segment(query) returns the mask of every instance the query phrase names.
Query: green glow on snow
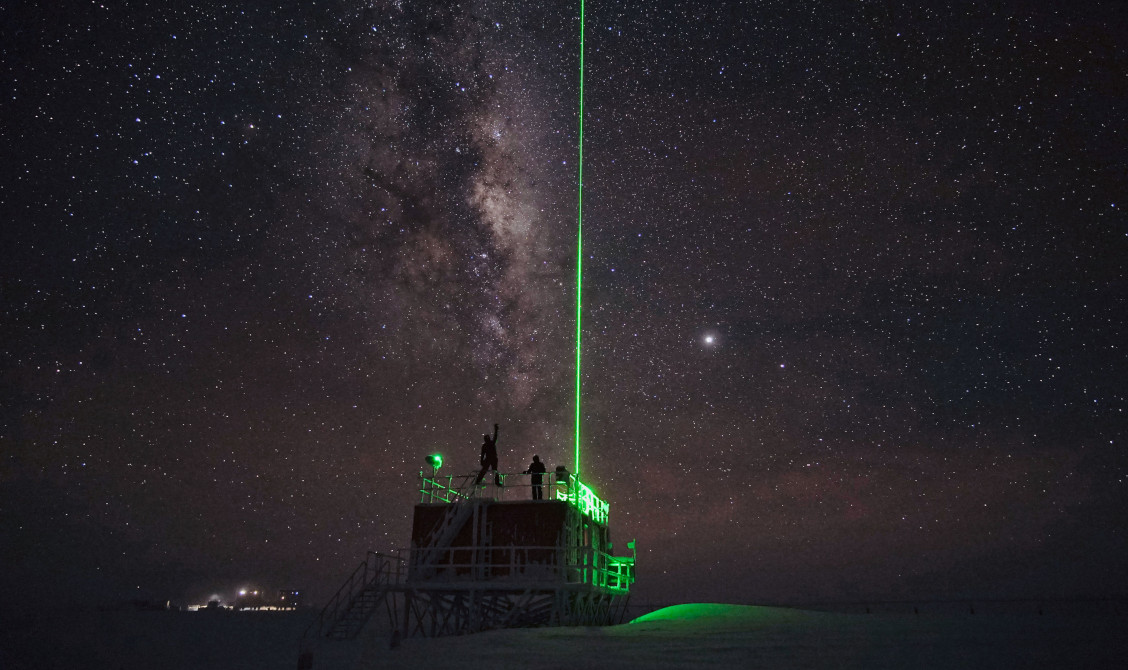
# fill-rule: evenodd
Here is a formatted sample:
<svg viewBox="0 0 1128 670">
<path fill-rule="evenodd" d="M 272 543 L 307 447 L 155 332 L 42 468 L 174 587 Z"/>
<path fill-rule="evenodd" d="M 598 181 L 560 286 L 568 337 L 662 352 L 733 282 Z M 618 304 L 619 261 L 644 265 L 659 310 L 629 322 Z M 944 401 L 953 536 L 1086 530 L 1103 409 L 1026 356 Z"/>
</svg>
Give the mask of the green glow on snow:
<svg viewBox="0 0 1128 670">
<path fill-rule="evenodd" d="M 715 626 L 724 621 L 750 621 L 770 619 L 785 619 L 792 618 L 792 612 L 798 612 L 780 608 L 711 603 L 688 603 L 663 608 L 631 620 L 630 624 L 670 621 L 689 622 L 693 621 L 708 622 Z"/>
</svg>

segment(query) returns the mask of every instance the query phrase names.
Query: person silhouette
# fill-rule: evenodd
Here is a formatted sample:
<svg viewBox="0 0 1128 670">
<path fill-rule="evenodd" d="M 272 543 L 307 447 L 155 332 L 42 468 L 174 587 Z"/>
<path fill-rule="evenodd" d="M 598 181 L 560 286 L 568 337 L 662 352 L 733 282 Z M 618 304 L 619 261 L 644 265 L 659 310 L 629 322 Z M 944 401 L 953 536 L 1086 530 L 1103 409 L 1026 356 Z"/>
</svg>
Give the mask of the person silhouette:
<svg viewBox="0 0 1128 670">
<path fill-rule="evenodd" d="M 533 461 L 525 472 L 525 474 L 531 474 L 531 478 L 532 500 L 543 500 L 543 476 L 546 471 L 544 464 L 539 460 L 539 455 L 534 455 Z"/>
<path fill-rule="evenodd" d="M 567 498 L 570 494 L 569 487 L 570 489 L 569 473 L 565 465 L 558 465 L 555 470 L 555 481 L 557 485 L 563 488 L 563 497 Z M 561 497 L 561 493 L 558 489 L 556 495 L 557 498 Z"/>
<path fill-rule="evenodd" d="M 489 435 L 483 435 L 483 443 L 481 449 L 480 462 L 482 466 L 474 485 L 479 485 L 490 468 L 494 471 L 494 484 L 499 487 L 503 486 L 498 471 L 498 456 L 496 446 L 497 436 L 498 438 L 499 425 L 495 423 L 494 430 L 492 439 Z"/>
</svg>

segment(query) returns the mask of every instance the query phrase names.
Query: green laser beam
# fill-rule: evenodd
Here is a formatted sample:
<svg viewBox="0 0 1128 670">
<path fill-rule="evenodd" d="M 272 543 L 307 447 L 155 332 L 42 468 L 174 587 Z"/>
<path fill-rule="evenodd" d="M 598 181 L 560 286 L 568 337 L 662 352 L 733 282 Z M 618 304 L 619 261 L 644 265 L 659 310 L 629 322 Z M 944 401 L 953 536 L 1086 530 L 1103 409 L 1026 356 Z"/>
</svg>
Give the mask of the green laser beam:
<svg viewBox="0 0 1128 670">
<path fill-rule="evenodd" d="M 574 472 L 578 477 L 580 472 L 581 416 L 581 327 L 582 305 L 582 206 L 583 176 L 583 131 L 584 109 L 584 24 L 585 2 L 580 0 L 580 60 L 578 159 L 577 241 L 576 314 L 575 388 L 575 413 Z"/>
</svg>

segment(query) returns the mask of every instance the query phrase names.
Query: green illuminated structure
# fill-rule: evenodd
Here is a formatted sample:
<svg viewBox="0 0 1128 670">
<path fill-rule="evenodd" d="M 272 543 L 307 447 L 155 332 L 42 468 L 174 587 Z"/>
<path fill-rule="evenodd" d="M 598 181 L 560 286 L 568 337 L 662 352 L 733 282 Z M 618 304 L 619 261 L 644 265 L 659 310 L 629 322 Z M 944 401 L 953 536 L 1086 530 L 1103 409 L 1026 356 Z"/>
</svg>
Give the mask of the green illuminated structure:
<svg viewBox="0 0 1128 670">
<path fill-rule="evenodd" d="M 506 486 L 478 485 L 475 473 L 439 476 L 442 454 L 429 454 L 424 461 L 431 468 L 420 471 L 420 500 L 415 506 L 410 548 L 386 554 L 370 552 L 328 604 L 304 636 L 303 649 L 309 649 L 315 639 L 352 639 L 375 617 L 397 637 L 455 635 L 497 628 L 545 625 L 602 625 L 620 622 L 625 613 L 635 569 L 634 541 L 626 543 L 631 556 L 613 556 L 609 529 L 610 507 L 581 477 L 581 459 L 582 225 L 584 82 L 584 1 L 580 3 L 579 161 L 577 215 L 574 465 L 572 473 L 563 466 L 544 474 L 502 473 Z"/>
<path fill-rule="evenodd" d="M 563 471 L 542 475 L 549 480 L 538 485 L 525 473 L 508 473 L 505 487 L 475 484 L 476 473 L 440 476 L 431 455 L 426 460 L 431 469 L 420 471 L 420 501 L 414 510 L 411 548 L 386 554 L 370 552 L 307 630 L 302 647 L 308 649 L 317 639 L 352 639 L 375 617 L 394 637 L 455 635 L 499 628 L 553 625 L 587 626 L 620 623 L 625 615 L 636 558 L 633 541 L 627 543 L 631 556 L 613 556 L 609 527 L 610 506 L 574 474 Z M 532 487 L 543 487 L 544 498 L 532 499 Z"/>
</svg>

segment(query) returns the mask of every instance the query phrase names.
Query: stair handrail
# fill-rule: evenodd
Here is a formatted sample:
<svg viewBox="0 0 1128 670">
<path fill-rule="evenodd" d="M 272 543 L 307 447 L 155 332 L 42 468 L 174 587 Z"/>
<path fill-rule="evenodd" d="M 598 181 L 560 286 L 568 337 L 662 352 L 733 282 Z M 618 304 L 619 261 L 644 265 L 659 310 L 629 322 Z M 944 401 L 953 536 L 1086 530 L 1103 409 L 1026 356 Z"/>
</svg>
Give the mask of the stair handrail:
<svg viewBox="0 0 1128 670">
<path fill-rule="evenodd" d="M 367 557 L 365 561 L 361 562 L 323 608 L 315 621 L 311 623 L 303 637 L 307 636 L 311 631 L 316 629 L 315 637 L 322 637 L 326 631 L 326 622 L 334 622 L 339 618 L 338 613 L 343 603 L 351 602 L 358 574 L 362 577 L 359 583 L 364 583 L 364 579 L 367 575 L 368 563 Z"/>
<path fill-rule="evenodd" d="M 445 512 L 442 518 L 430 534 L 427 545 L 421 548 L 421 554 L 413 554 L 412 558 L 415 569 L 424 572 L 434 567 L 432 564 L 444 547 L 449 546 L 459 531 L 473 513 L 474 509 L 474 504 L 468 501 L 460 501 L 450 506 Z"/>
<path fill-rule="evenodd" d="M 316 637 L 322 637 L 351 607 L 358 594 L 379 578 L 381 574 L 387 573 L 388 584 L 392 576 L 391 568 L 384 570 L 385 565 L 394 560 L 403 561 L 402 557 L 389 556 L 376 552 L 368 551 L 365 560 L 358 565 L 321 611 L 318 617 L 312 622 L 303 635 L 303 640 L 314 630 Z"/>
</svg>

